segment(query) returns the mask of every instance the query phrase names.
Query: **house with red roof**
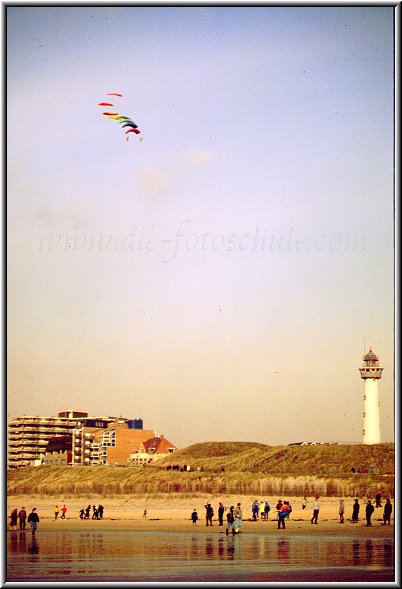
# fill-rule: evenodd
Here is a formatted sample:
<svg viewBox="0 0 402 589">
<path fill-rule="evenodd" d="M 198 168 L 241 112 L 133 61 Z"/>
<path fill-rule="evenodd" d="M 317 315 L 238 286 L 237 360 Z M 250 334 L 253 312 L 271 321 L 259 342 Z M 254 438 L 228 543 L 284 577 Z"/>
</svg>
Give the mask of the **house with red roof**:
<svg viewBox="0 0 402 589">
<path fill-rule="evenodd" d="M 154 435 L 155 436 L 139 444 L 138 450 L 132 453 L 129 458 L 129 462 L 131 465 L 138 466 L 152 463 L 163 457 L 168 456 L 179 449 L 162 435 L 158 436 Z"/>
</svg>

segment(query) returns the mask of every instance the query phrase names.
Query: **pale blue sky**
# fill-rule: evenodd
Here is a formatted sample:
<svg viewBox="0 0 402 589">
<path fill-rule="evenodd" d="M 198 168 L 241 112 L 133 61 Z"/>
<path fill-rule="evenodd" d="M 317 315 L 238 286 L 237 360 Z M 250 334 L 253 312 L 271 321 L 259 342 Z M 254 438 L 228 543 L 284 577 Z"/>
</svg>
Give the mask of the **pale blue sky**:
<svg viewBox="0 0 402 589">
<path fill-rule="evenodd" d="M 393 441 L 393 341 L 394 337 L 393 230 L 393 7 L 353 7 L 178 7 L 153 8 L 152 7 L 7 7 L 8 277 L 8 416 L 54 414 L 68 407 L 96 414 L 143 418 L 145 428 L 153 428 L 181 446 L 204 440 L 244 440 L 278 444 L 306 439 L 356 441 L 362 440 L 363 384 L 358 372 L 365 336 L 385 367 L 380 385 L 383 441 Z M 133 135 L 127 143 L 119 123 L 105 118 L 99 105 L 109 91 L 124 94 L 112 100 L 120 113 L 132 117 L 142 131 L 143 142 Z"/>
</svg>

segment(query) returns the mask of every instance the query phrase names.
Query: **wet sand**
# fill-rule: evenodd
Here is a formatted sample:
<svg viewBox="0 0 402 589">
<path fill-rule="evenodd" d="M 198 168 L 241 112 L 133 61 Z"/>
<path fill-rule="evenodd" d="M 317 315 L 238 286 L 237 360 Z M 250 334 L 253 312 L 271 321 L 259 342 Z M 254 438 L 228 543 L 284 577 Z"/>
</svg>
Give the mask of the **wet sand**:
<svg viewBox="0 0 402 589">
<path fill-rule="evenodd" d="M 369 538 L 378 538 L 393 537 L 394 533 L 393 516 L 389 527 L 382 525 L 383 506 L 376 509 L 372 517 L 372 527 L 366 526 L 364 500 L 360 500 L 360 521 L 353 525 L 350 520 L 352 511 L 353 498 L 345 498 L 345 523 L 340 525 L 338 512 L 339 498 L 321 498 L 318 525 L 311 524 L 312 511 L 310 507 L 313 498 L 308 498 L 309 502 L 305 510 L 301 509 L 301 497 L 282 498 L 290 501 L 293 509 L 289 520 L 286 520 L 286 530 L 278 529 L 275 519 L 275 507 L 277 499 L 267 498 L 271 506 L 271 511 L 268 520 L 251 520 L 251 506 L 255 497 L 245 496 L 193 497 L 175 497 L 152 498 L 129 496 L 69 498 L 61 498 L 22 496 L 7 497 L 7 515 L 15 507 L 19 509 L 24 505 L 28 513 L 36 506 L 40 520 L 38 532 L 51 530 L 92 531 L 159 531 L 192 532 L 196 529 L 198 533 L 225 532 L 226 518 L 224 514 L 224 527 L 218 526 L 217 515 L 218 504 L 221 500 L 226 508 L 240 501 L 243 509 L 243 520 L 242 533 L 258 533 L 300 535 L 312 534 L 317 535 L 334 536 L 350 535 Z M 105 507 L 103 520 L 96 520 L 88 519 L 82 521 L 79 517 L 80 509 L 100 503 Z M 212 527 L 205 525 L 205 510 L 204 506 L 208 501 L 214 508 L 215 514 Z M 66 519 L 61 521 L 59 513 L 58 520 L 54 521 L 54 505 L 62 506 L 64 502 L 67 507 Z M 200 518 L 196 525 L 191 522 L 190 515 L 195 507 Z M 143 517 L 144 509 L 147 509 L 147 517 Z"/>
</svg>

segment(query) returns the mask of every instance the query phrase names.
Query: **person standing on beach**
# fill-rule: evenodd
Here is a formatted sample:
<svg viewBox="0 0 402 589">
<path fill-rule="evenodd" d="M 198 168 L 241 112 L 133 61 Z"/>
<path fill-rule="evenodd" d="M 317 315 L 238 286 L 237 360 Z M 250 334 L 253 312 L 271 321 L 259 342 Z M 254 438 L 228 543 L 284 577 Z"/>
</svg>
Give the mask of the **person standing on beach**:
<svg viewBox="0 0 402 589">
<path fill-rule="evenodd" d="M 226 531 L 226 535 L 230 534 L 229 533 L 229 529 L 233 530 L 232 531 L 232 535 L 236 534 L 235 533 L 234 524 L 235 520 L 234 513 L 234 506 L 231 506 L 226 516 L 227 520 Z"/>
<path fill-rule="evenodd" d="M 241 504 L 242 503 L 238 502 L 233 514 L 234 514 L 235 519 L 234 526 L 235 533 L 238 533 L 240 528 L 242 525 L 242 513 Z"/>
<path fill-rule="evenodd" d="M 290 508 L 287 501 L 285 501 L 280 510 L 278 520 L 278 528 L 279 530 L 281 526 L 281 524 L 283 529 L 285 529 L 285 518 L 289 515 L 290 511 Z"/>
<path fill-rule="evenodd" d="M 17 526 L 18 516 L 18 509 L 16 508 L 14 509 L 13 509 L 9 517 L 10 517 L 10 530 L 16 530 Z"/>
<path fill-rule="evenodd" d="M 359 518 L 358 517 L 360 509 L 360 506 L 358 502 L 358 501 L 357 497 L 354 501 L 354 503 L 352 513 L 352 523 L 357 523 Z"/>
<path fill-rule="evenodd" d="M 252 505 L 252 516 L 253 520 L 257 520 L 258 519 L 259 511 L 259 503 L 257 499 L 256 498 Z"/>
<path fill-rule="evenodd" d="M 85 510 L 85 519 L 89 519 L 91 507 L 89 504 Z"/>
<path fill-rule="evenodd" d="M 22 507 L 20 511 L 18 513 L 19 522 L 19 526 L 20 530 L 25 530 L 26 528 L 26 522 L 27 514 L 25 508 L 26 507 Z"/>
<path fill-rule="evenodd" d="M 382 507 L 381 501 L 382 495 L 381 497 L 381 492 L 377 492 L 376 496 L 375 494 L 376 505 L 375 507 L 377 508 Z"/>
<path fill-rule="evenodd" d="M 143 514 L 143 518 L 146 518 L 147 516 L 147 510 L 145 507 Z"/>
<path fill-rule="evenodd" d="M 265 519 L 265 512 L 264 505 L 264 501 L 261 501 L 260 504 L 259 508 L 260 514 L 260 520 Z"/>
<path fill-rule="evenodd" d="M 36 531 L 38 526 L 39 521 L 39 517 L 37 513 L 36 512 L 36 508 L 33 508 L 30 514 L 29 515 L 27 520 L 30 525 L 32 533 L 35 534 Z"/>
<path fill-rule="evenodd" d="M 284 505 L 286 505 L 288 509 L 288 512 L 286 518 L 287 519 L 289 520 L 290 513 L 292 512 L 292 507 L 289 501 L 284 501 Z"/>
<path fill-rule="evenodd" d="M 344 522 L 344 518 L 345 504 L 343 499 L 344 498 L 340 499 L 339 510 L 340 523 L 343 524 Z"/>
<path fill-rule="evenodd" d="M 279 519 L 279 515 L 281 508 L 283 504 L 282 500 L 280 499 L 279 499 L 276 506 L 276 512 L 277 510 L 276 517 L 276 521 L 280 520 Z"/>
<path fill-rule="evenodd" d="M 371 517 L 374 511 L 374 507 L 371 503 L 371 500 L 368 500 L 366 506 L 366 516 L 367 526 L 372 526 L 371 519 Z"/>
<path fill-rule="evenodd" d="M 58 517 L 59 513 L 59 509 L 57 504 L 54 509 L 54 521 L 56 521 Z"/>
<path fill-rule="evenodd" d="M 389 498 L 387 498 L 384 506 L 383 519 L 383 525 L 385 525 L 388 523 L 389 526 L 392 512 L 392 506 L 391 502 Z"/>
<path fill-rule="evenodd" d="M 61 514 L 61 519 L 65 519 L 65 517 L 67 509 L 65 503 L 61 509 L 62 515 Z"/>
<path fill-rule="evenodd" d="M 98 506 L 98 517 L 99 519 L 103 519 L 103 516 L 104 508 L 100 503 Z"/>
<path fill-rule="evenodd" d="M 268 501 L 266 501 L 264 507 L 264 516 L 266 520 L 268 520 L 270 509 L 270 505 Z"/>
<path fill-rule="evenodd" d="M 191 515 L 191 517 L 193 524 L 197 524 L 198 518 L 198 514 L 195 507 Z"/>
<path fill-rule="evenodd" d="M 316 496 L 314 501 L 312 502 L 311 506 L 313 510 L 313 515 L 311 519 L 311 524 L 314 524 L 312 523 L 318 524 L 318 517 L 320 508 L 319 497 L 320 496 Z"/>
<path fill-rule="evenodd" d="M 218 513 L 219 526 L 222 526 L 223 524 L 223 519 L 225 508 L 222 502 L 219 502 Z"/>
<path fill-rule="evenodd" d="M 205 505 L 206 513 L 206 526 L 211 526 L 213 525 L 212 520 L 214 513 L 213 509 L 210 503 L 209 503 Z"/>
</svg>

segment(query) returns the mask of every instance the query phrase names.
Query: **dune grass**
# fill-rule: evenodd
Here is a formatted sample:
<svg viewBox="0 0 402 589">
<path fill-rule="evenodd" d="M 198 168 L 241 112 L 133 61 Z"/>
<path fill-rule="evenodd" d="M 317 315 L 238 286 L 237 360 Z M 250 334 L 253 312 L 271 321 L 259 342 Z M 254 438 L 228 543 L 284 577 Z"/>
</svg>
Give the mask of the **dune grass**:
<svg viewBox="0 0 402 589">
<path fill-rule="evenodd" d="M 384 495 L 394 496 L 394 444 L 333 446 L 266 446 L 262 444 L 243 442 L 208 442 L 190 446 L 147 467 L 109 467 L 105 466 L 85 467 L 40 466 L 8 470 L 7 495 L 101 495 L 105 496 L 139 494 L 230 494 L 309 496 L 317 494 L 321 496 L 373 496 L 380 487 Z M 190 472 L 167 470 L 167 465 L 190 465 Z"/>
</svg>

